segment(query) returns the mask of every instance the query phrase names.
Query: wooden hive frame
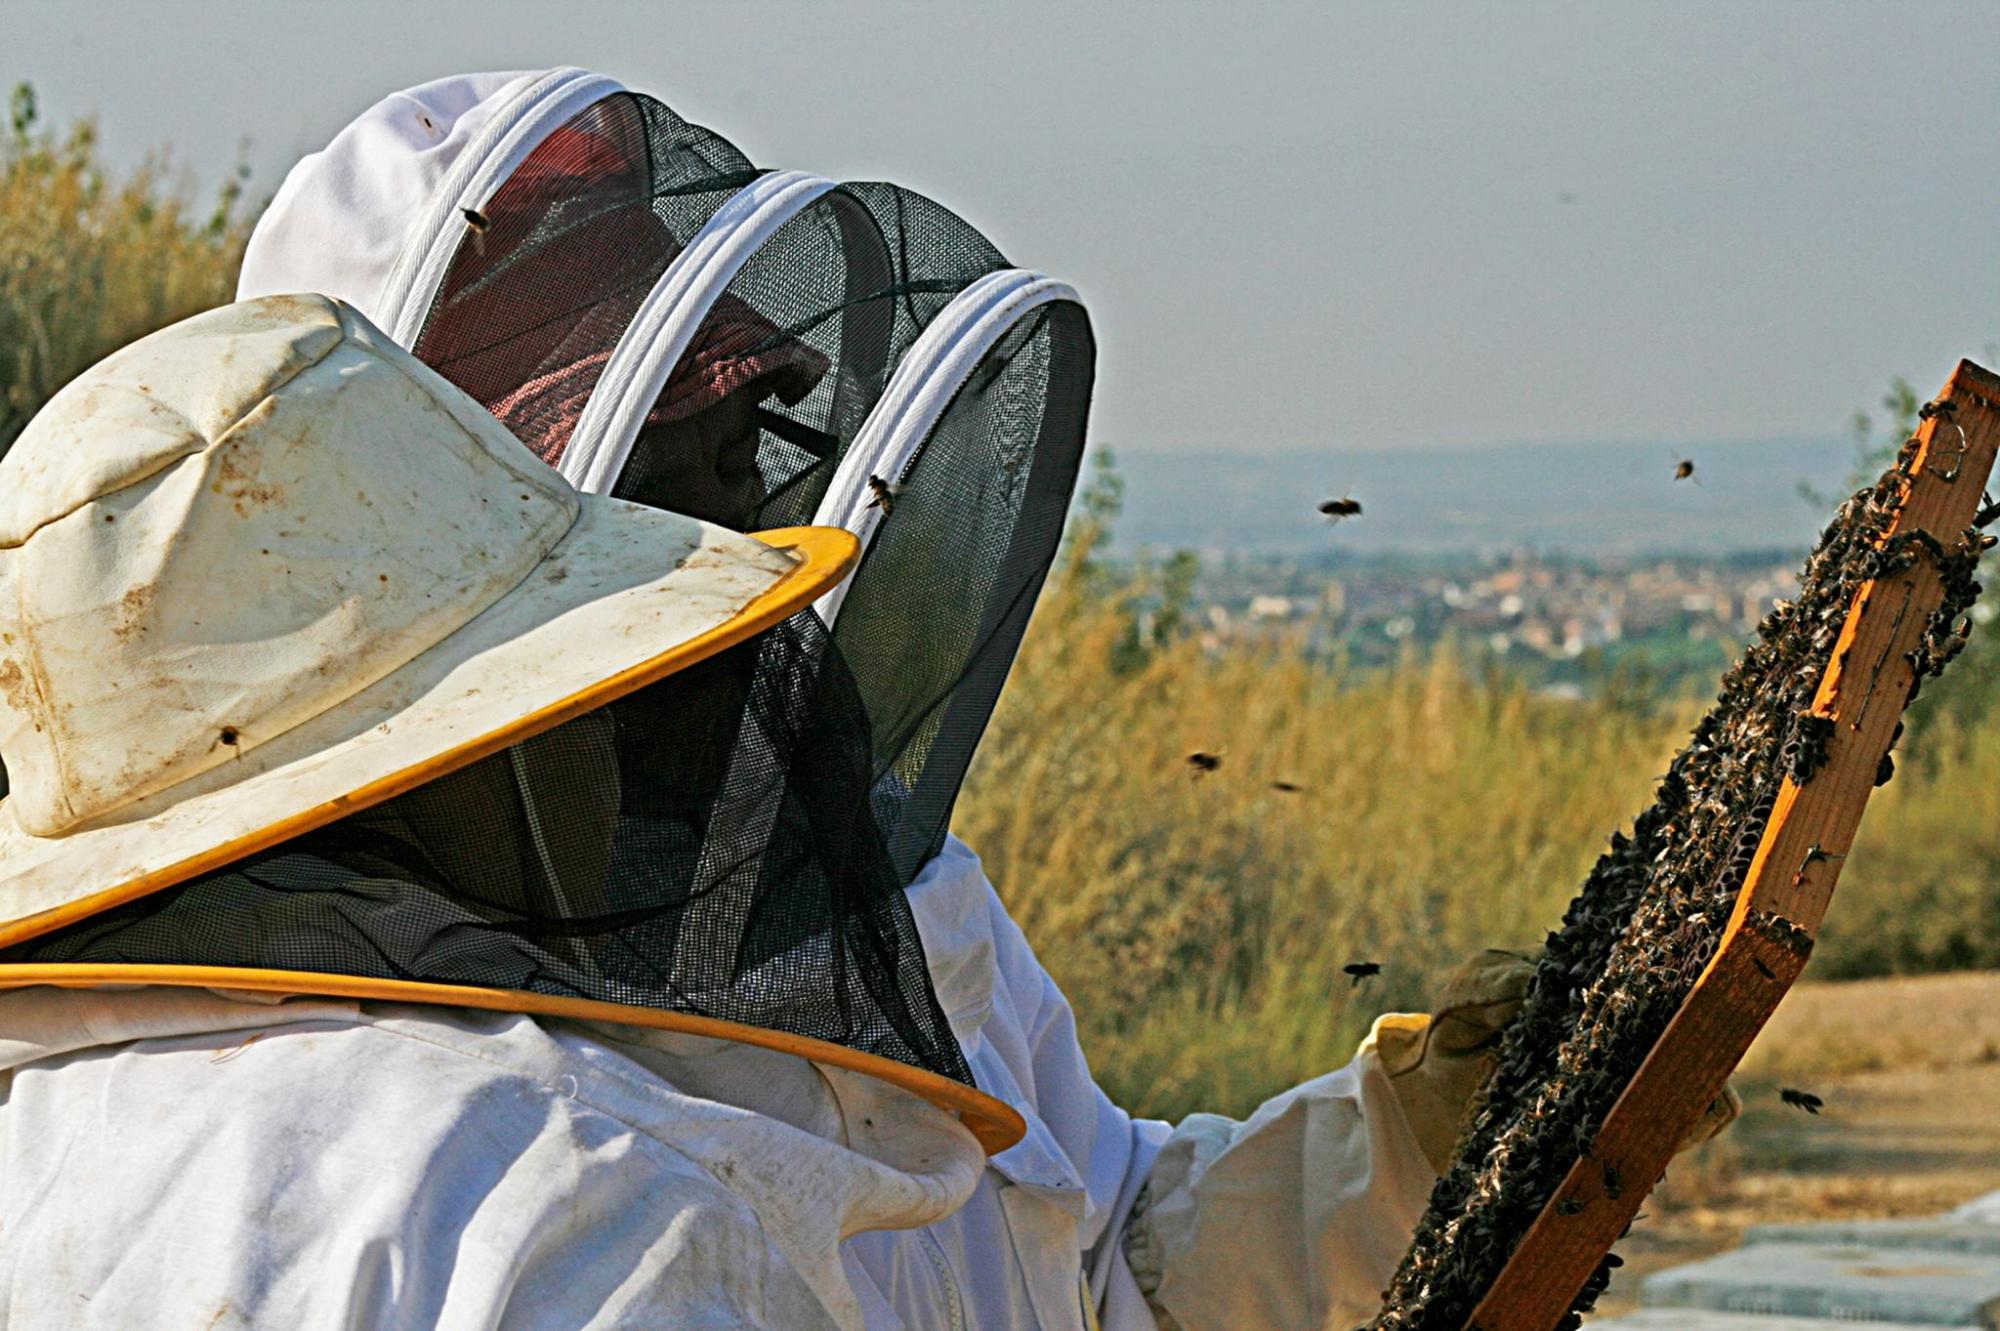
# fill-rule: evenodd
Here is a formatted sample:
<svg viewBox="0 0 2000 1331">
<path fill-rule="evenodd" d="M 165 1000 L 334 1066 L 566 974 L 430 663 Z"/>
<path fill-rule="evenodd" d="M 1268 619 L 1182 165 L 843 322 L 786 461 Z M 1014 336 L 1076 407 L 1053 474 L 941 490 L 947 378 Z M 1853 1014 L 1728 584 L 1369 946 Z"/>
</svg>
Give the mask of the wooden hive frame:
<svg viewBox="0 0 2000 1331">
<path fill-rule="evenodd" d="M 1560 1323 L 1595 1269 L 1628 1227 L 1681 1140 L 1695 1126 L 1804 967 L 1882 762 L 1891 748 L 1917 669 L 1911 654 L 1945 594 L 1936 562 L 1918 557 L 1905 569 L 1864 584 L 1854 598 L 1812 707 L 1835 724 L 1824 762 L 1807 784 L 1785 778 L 1717 951 L 1596 1134 L 1532 1223 L 1466 1323 L 1466 1331 L 1549 1331 Z M 2000 377 L 1963 360 L 1919 427 L 1903 498 L 1888 537 L 1925 531 L 1950 553 L 1963 549 L 2000 443 Z"/>
</svg>

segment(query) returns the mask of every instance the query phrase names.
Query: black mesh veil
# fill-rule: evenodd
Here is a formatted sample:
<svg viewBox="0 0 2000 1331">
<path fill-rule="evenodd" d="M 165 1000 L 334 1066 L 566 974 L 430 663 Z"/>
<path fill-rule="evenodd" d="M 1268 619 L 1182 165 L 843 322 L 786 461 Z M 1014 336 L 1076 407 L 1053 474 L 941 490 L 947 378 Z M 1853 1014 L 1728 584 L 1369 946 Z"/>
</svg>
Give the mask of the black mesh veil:
<svg viewBox="0 0 2000 1331">
<path fill-rule="evenodd" d="M 908 455 L 882 461 L 878 525 L 834 622 L 834 645 L 869 718 L 872 807 L 900 881 L 907 883 L 942 842 L 953 803 L 1053 559 L 1083 450 L 1095 347 L 1082 306 L 1061 300 L 1024 313 L 959 383 L 930 383 L 949 403 Z M 632 440 L 614 494 L 650 504 L 688 511 L 690 496 L 707 494 L 716 433 L 749 464 L 723 503 L 697 514 L 745 531 L 818 521 L 859 528 L 861 513 L 824 511 L 829 482 L 855 444 L 866 416 L 843 405 L 875 406 L 890 375 L 932 375 L 931 362 L 908 360 L 920 337 L 970 284 L 1005 267 L 1004 257 L 982 235 L 941 205 L 893 184 L 839 186 L 773 233 L 735 276 L 668 379 L 662 403 L 673 403 L 685 384 L 706 382 L 693 368 L 719 346 L 747 346 L 732 336 L 749 310 L 763 322 L 748 355 L 776 355 L 790 341 L 804 342 L 833 367 L 812 390 L 792 404 L 760 400 L 753 411 L 732 411 L 729 400 L 666 425 L 659 406 Z M 742 395 L 745 407 L 764 390 L 758 382 Z"/>
<path fill-rule="evenodd" d="M 892 184 L 832 187 L 771 231 L 710 302 L 632 436 L 612 493 L 749 531 L 822 521 L 874 529 L 831 628 L 811 609 L 719 656 L 442 779 L 222 870 L 13 949 L 6 960 L 239 965 L 493 986 L 701 1013 L 833 1041 L 969 1081 L 971 1076 L 934 997 L 904 888 L 944 838 L 953 802 L 1053 559 L 1081 457 L 1095 354 L 1088 319 L 1072 298 L 1029 307 L 950 382 L 929 383 L 942 408 L 912 428 L 865 524 L 826 510 L 830 483 L 892 386 L 935 371 L 923 334 L 968 286 L 1007 267 L 997 248 L 946 208 Z M 632 327 L 695 232 L 758 173 L 729 144 L 645 98 L 620 94 L 589 109 L 542 143 L 468 226 L 415 342 L 416 353 L 470 393 L 556 466 L 614 358 L 650 351 Z"/>
<path fill-rule="evenodd" d="M 427 311 L 412 351 L 488 408 L 547 461 L 557 458 L 615 343 L 662 274 L 719 206 L 759 173 L 733 145 L 648 97 L 622 92 L 589 106 L 542 140 L 481 209 L 466 213 L 464 234 Z"/>
<path fill-rule="evenodd" d="M 700 1013 L 829 1040 L 969 1081 L 969 1072 L 932 995 L 907 906 L 866 800 L 870 745 L 853 688 L 814 620 L 800 616 L 761 637 L 447 776 L 183 885 L 153 894 L 7 951 L 5 961 L 241 966 L 495 987 Z M 742 785 L 773 793 L 773 816 L 748 825 L 727 806 L 731 763 Z"/>
<path fill-rule="evenodd" d="M 919 334 L 961 290 L 1007 262 L 983 235 L 939 204 L 898 186 L 868 182 L 837 186 L 787 221 L 749 256 L 701 321 L 632 446 L 613 493 L 641 502 L 687 510 L 740 530 L 759 530 L 811 522 L 835 470 Z M 716 462 L 734 484 L 702 509 Z M 803 392 L 795 388 L 800 368 L 817 376 Z"/>
<path fill-rule="evenodd" d="M 939 847 L 962 780 L 999 695 L 1056 550 L 1082 453 L 1095 347 L 1083 307 L 1063 300 L 1039 308 L 1016 323 L 961 385 L 907 468 L 889 482 L 898 488 L 834 621 L 834 641 L 867 706 L 874 749 L 874 805 L 899 876 L 906 883 Z"/>
</svg>

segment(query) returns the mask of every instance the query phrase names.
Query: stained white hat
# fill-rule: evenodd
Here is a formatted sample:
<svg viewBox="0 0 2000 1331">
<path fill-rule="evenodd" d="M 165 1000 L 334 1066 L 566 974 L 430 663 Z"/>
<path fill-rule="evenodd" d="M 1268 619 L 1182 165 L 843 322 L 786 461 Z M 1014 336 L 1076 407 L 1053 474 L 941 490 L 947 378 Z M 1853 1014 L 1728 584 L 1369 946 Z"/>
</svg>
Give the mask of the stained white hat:
<svg viewBox="0 0 2000 1331">
<path fill-rule="evenodd" d="M 845 532 L 806 528 L 751 538 L 671 513 L 577 493 L 470 399 L 400 349 L 350 307 L 321 296 L 243 302 L 189 319 L 118 352 L 61 391 L 30 424 L 0 465 L 0 745 L 11 787 L 0 807 L 0 946 L 32 937 L 201 873 L 448 772 L 742 640 L 809 603 L 851 563 L 857 543 Z"/>
</svg>

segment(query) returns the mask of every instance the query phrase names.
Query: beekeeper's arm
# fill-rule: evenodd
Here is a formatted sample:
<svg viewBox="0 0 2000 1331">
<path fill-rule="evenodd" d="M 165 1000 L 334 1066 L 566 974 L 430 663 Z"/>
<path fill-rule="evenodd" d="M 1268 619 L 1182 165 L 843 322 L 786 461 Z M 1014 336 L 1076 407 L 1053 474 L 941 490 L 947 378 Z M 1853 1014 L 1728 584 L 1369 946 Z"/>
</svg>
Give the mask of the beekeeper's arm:
<svg viewBox="0 0 2000 1331">
<path fill-rule="evenodd" d="M 1494 951 L 1465 966 L 1448 985 L 1436 1015 L 1390 1014 L 1380 1019 L 1349 1065 L 1270 1099 L 1245 1122 L 1200 1113 L 1183 1122 L 1163 1147 L 1125 1228 L 1125 1258 L 1163 1331 L 1200 1331 L 1209 1327 L 1312 1328 L 1370 1315 L 1404 1251 L 1439 1172 L 1449 1163 L 1464 1113 L 1484 1074 L 1483 1059 L 1520 1008 L 1531 966 L 1525 958 Z"/>
<path fill-rule="evenodd" d="M 1268 1101 L 1245 1123 L 1200 1114 L 1183 1123 L 1163 1148 L 1125 1230 L 1127 1261 L 1162 1331 L 1203 1331 L 1207 1327 L 1311 1328 L 1372 1315 L 1407 1245 L 1432 1185 L 1456 1155 L 1457 1142 L 1507 1026 L 1520 1014 L 1534 966 L 1531 957 L 1490 949 L 1468 960 L 1447 980 L 1430 1014 L 1390 1013 L 1379 1018 L 1350 1065 Z M 1741 1104 L 1727 1088 L 1680 1148 L 1711 1138 L 1736 1117 Z"/>
<path fill-rule="evenodd" d="M 1133 1118 L 1111 1102 L 1089 1074 L 1069 1004 L 1046 972 L 967 847 L 953 839 L 912 886 L 911 897 L 938 992 L 981 1086 L 1021 1107 L 1031 1120 L 1028 1140 L 992 1160 L 996 1209 L 1005 1210 L 1011 1250 L 1023 1260 L 1026 1287 L 1052 1303 L 1066 1277 L 1072 1309 L 1079 1252 L 1090 1305 L 1105 1331 L 1153 1331 L 1165 1328 L 1319 1328 L 1331 1309 L 1369 1310 L 1400 1259 L 1436 1178 L 1373 1039 L 1345 1066 L 1275 1097 L 1244 1122 L 1201 1113 L 1178 1125 Z M 970 1236 L 981 1201 L 935 1233 L 955 1252 L 960 1227 Z M 964 1264 L 977 1284 L 992 1252 L 967 1243 Z M 1039 1270 L 1039 1256 L 1059 1245 L 1068 1250 L 1067 1269 Z M 1042 1322 L 1063 1325 L 1052 1306 Z M 1056 1232 L 1067 1225 L 1074 1237 L 1063 1244 Z"/>
<path fill-rule="evenodd" d="M 1532 963 L 1516 954 L 1481 953 L 1447 983 L 1433 1015 L 1384 1016 L 1349 1064 L 1275 1097 L 1242 1122 L 1200 1113 L 1177 1125 L 1131 1117 L 1108 1098 L 1090 1074 L 1071 1009 L 967 846 L 950 837 L 908 890 L 936 992 L 981 1087 L 1018 1107 L 1028 1119 L 1028 1137 L 993 1158 L 974 1200 L 930 1232 L 971 1285 L 968 1302 L 1002 1308 L 1025 1299 L 1045 1326 L 1065 1326 L 1076 1315 L 1079 1255 L 1089 1306 L 1105 1331 L 1318 1330 L 1330 1315 L 1365 1317 L 1375 1307 L 1408 1242 L 1484 1070 L 1482 1061 L 1520 1005 Z"/>
</svg>

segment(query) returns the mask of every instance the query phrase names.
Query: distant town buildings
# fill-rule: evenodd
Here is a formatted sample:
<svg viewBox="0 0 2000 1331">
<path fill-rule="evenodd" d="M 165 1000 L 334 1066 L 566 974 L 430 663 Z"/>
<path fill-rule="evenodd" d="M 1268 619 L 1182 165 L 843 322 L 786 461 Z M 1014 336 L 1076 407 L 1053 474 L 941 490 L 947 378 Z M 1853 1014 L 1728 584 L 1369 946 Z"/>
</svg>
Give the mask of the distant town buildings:
<svg viewBox="0 0 2000 1331">
<path fill-rule="evenodd" d="M 1658 673 L 1706 672 L 1730 658 L 1779 599 L 1797 594 L 1796 555 L 1775 553 L 1708 560 L 1686 557 L 1637 560 L 1627 563 L 1521 552 L 1494 557 L 1352 560 L 1329 566 L 1296 565 L 1274 560 L 1232 559 L 1204 569 L 1197 585 L 1195 622 L 1205 641 L 1219 648 L 1236 639 L 1288 635 L 1314 651 L 1339 651 L 1360 662 L 1393 659 L 1402 652 L 1448 639 L 1504 661 L 1536 667 L 1530 673 L 1551 682 L 1575 678 L 1562 664 L 1639 664 Z"/>
</svg>

